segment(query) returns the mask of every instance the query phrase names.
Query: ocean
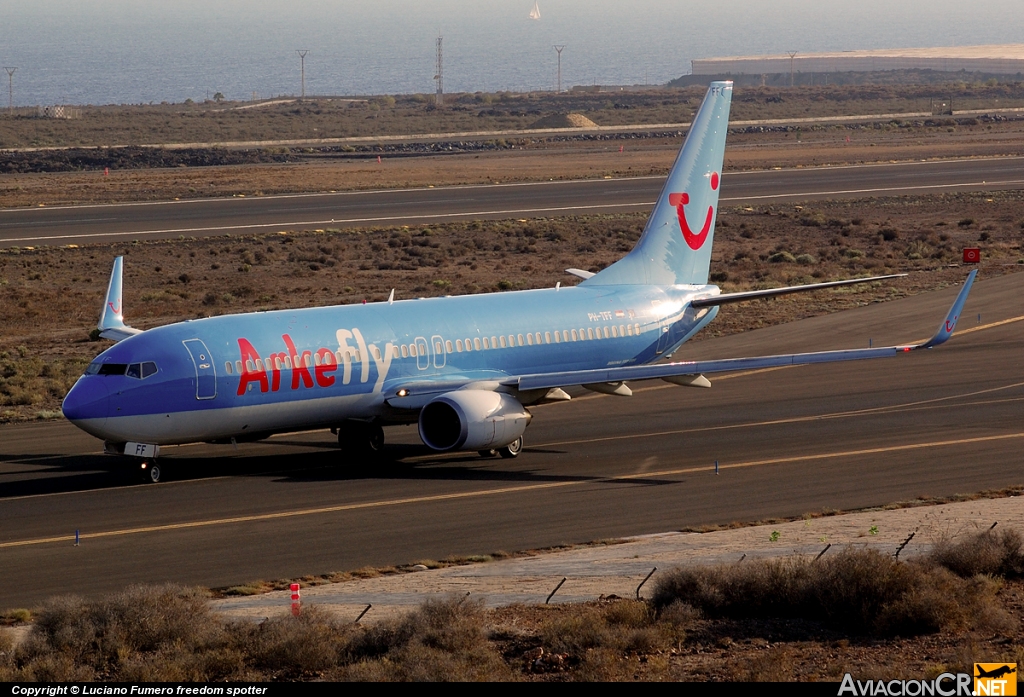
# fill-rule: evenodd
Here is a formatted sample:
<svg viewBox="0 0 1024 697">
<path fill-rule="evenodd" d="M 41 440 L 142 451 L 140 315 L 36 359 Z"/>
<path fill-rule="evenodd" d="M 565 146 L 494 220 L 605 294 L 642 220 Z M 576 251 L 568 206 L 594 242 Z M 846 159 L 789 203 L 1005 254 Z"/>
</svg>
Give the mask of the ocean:
<svg viewBox="0 0 1024 697">
<path fill-rule="evenodd" d="M 842 0 L 834 2 L 803 0 L 538 0 L 541 18 L 529 19 L 534 0 L 378 0 L 320 1 L 234 0 L 35 0 L 31 4 L 6 0 L 0 4 L 0 63 L 17 68 L 11 82 L 14 105 L 158 103 L 208 99 L 218 92 L 235 100 L 300 94 L 300 50 L 305 50 L 306 95 L 433 93 L 437 36 L 443 36 L 443 71 L 445 92 L 553 90 L 557 79 L 556 45 L 562 45 L 562 85 L 662 84 L 690 71 L 690 59 L 720 56 L 904 47 L 1024 43 L 1024 16 L 1018 0 L 907 0 Z M 0 89 L 0 105 L 6 105 L 7 95 Z"/>
</svg>

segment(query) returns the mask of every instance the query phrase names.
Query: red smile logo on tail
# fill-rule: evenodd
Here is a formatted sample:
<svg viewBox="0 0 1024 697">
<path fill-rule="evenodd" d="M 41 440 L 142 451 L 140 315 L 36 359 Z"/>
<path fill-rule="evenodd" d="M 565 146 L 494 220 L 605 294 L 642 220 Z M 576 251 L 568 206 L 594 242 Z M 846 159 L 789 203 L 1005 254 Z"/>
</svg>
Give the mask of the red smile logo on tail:
<svg viewBox="0 0 1024 697">
<path fill-rule="evenodd" d="M 684 208 L 689 202 L 689 197 L 687 193 L 670 193 L 669 198 L 669 204 L 676 208 L 681 231 L 686 243 L 694 250 L 699 250 L 703 245 L 710 231 L 714 210 L 713 206 L 708 207 L 705 220 L 699 233 L 694 233 L 689 227 Z M 711 190 L 717 190 L 719 183 L 719 176 L 717 172 L 712 172 L 709 177 Z"/>
</svg>

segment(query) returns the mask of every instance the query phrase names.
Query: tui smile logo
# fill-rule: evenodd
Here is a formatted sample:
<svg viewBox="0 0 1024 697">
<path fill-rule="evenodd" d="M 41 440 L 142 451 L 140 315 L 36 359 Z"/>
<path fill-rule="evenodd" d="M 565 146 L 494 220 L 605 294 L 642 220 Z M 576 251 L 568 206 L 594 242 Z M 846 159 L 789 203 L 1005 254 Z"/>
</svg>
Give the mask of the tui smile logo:
<svg viewBox="0 0 1024 697">
<path fill-rule="evenodd" d="M 689 247 L 694 250 L 699 250 L 703 245 L 710 231 L 714 212 L 714 206 L 708 206 L 705 220 L 699 233 L 694 233 L 688 223 L 685 212 L 685 207 L 689 202 L 689 195 L 685 193 L 670 193 L 668 201 L 671 206 L 675 207 L 682 234 Z M 711 172 L 709 176 L 709 183 L 712 191 L 716 191 L 719 185 L 719 176 L 717 172 Z"/>
</svg>

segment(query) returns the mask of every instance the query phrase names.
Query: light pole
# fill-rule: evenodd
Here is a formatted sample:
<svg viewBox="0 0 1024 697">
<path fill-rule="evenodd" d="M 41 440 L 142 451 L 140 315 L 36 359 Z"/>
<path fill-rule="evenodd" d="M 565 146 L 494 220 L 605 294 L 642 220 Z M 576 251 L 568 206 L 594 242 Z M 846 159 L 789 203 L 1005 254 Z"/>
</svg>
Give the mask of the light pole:
<svg viewBox="0 0 1024 697">
<path fill-rule="evenodd" d="M 794 85 L 794 63 L 795 55 L 799 52 L 793 51 L 787 52 L 790 57 L 791 61 L 791 87 L 795 86 Z"/>
<path fill-rule="evenodd" d="M 301 72 L 301 98 L 304 99 L 305 97 L 304 64 L 304 59 L 308 52 L 308 50 L 297 50 L 298 55 L 300 56 Z"/>
</svg>

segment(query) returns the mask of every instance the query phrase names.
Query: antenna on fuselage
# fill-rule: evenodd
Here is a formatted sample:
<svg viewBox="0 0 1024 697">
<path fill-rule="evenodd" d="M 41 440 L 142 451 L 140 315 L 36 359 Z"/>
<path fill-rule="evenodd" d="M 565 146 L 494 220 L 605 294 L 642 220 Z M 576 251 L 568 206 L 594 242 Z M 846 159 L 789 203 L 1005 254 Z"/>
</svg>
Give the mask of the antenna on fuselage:
<svg viewBox="0 0 1024 697">
<path fill-rule="evenodd" d="M 394 301 L 395 291 L 394 287 L 391 291 L 387 301 L 389 305 L 393 304 Z"/>
</svg>

